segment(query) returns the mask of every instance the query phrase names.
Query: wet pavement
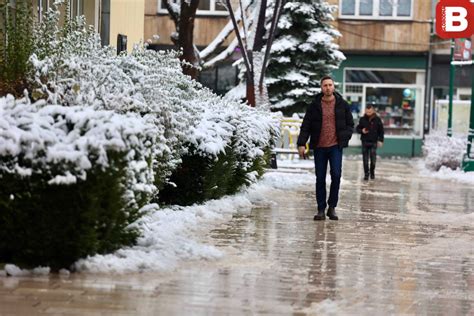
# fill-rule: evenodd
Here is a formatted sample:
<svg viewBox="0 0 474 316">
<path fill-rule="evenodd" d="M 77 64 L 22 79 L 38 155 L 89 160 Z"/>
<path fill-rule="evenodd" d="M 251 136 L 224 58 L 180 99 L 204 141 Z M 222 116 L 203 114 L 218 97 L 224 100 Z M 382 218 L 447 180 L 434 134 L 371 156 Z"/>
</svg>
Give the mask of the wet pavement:
<svg viewBox="0 0 474 316">
<path fill-rule="evenodd" d="M 382 160 L 378 165 L 376 179 L 367 183 L 362 180 L 361 161 L 345 160 L 339 207 L 337 208 L 340 221 L 313 222 L 312 218 L 314 210 L 314 186 L 292 191 L 275 189 L 269 197 L 272 206 L 257 207 L 248 214 L 235 215 L 231 221 L 218 227 L 205 236 L 203 241 L 216 246 L 226 254 L 223 258 L 215 261 L 196 261 L 183 263 L 176 271 L 120 275 L 74 274 L 69 276 L 53 275 L 42 277 L 0 277 L 0 315 L 256 315 L 386 315 L 474 315 L 474 187 L 464 184 L 421 177 L 407 161 Z"/>
</svg>

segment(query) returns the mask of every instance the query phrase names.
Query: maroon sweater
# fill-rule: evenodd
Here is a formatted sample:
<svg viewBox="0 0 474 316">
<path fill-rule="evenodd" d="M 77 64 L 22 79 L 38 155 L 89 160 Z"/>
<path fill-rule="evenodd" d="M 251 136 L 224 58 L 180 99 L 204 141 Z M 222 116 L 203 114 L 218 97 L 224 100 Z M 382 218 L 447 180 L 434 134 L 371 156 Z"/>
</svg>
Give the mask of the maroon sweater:
<svg viewBox="0 0 474 316">
<path fill-rule="evenodd" d="M 321 100 L 322 112 L 322 125 L 321 132 L 318 143 L 317 147 L 330 147 L 338 144 L 336 132 L 335 115 L 335 98 L 333 98 L 332 101 L 326 101 L 323 99 Z"/>
</svg>

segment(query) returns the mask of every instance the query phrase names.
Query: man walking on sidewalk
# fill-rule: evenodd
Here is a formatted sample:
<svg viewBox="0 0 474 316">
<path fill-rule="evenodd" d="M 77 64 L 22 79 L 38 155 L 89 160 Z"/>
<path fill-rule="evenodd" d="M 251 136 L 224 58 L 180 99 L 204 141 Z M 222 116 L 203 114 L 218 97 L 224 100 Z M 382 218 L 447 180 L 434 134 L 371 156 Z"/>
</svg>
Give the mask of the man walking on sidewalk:
<svg viewBox="0 0 474 316">
<path fill-rule="evenodd" d="M 375 180 L 376 154 L 377 156 L 376 149 L 382 147 L 384 139 L 384 130 L 383 123 L 379 116 L 376 113 L 372 105 L 367 104 L 364 116 L 360 118 L 358 126 L 356 128 L 357 132 L 361 134 L 362 149 L 363 157 L 364 179 L 365 181 L 369 180 L 369 155 L 370 157 L 370 178 Z"/>
<path fill-rule="evenodd" d="M 316 198 L 318 210 L 314 217 L 314 220 L 325 220 L 325 210 L 328 205 L 327 217 L 332 220 L 338 220 L 335 210 L 338 201 L 341 173 L 342 175 L 342 158 L 343 148 L 348 146 L 348 143 L 352 135 L 354 126 L 353 118 L 348 104 L 339 93 L 335 92 L 334 80 L 330 76 L 326 76 L 321 79 L 321 93 L 318 94 L 307 110 L 302 123 L 297 143 L 300 157 L 305 158 L 305 147 L 306 143 L 310 138 L 310 146 L 314 151 L 316 182 Z M 328 161 L 330 165 L 331 182 L 329 198 L 326 203 L 326 177 Z"/>
</svg>

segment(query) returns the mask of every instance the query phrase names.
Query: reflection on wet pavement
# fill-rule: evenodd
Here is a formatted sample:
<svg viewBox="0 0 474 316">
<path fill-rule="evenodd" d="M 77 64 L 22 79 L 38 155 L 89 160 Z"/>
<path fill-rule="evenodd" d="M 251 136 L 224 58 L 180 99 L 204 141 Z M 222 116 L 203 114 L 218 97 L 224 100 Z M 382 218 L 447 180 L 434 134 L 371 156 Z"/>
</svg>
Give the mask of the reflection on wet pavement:
<svg viewBox="0 0 474 316">
<path fill-rule="evenodd" d="M 385 161 L 379 162 L 376 180 L 364 183 L 360 161 L 344 161 L 344 176 L 338 210 L 340 221 L 313 222 L 312 217 L 314 210 L 314 185 L 295 191 L 274 190 L 269 198 L 273 203 L 255 208 L 249 215 L 235 215 L 232 221 L 218 227 L 209 233 L 204 242 L 214 245 L 226 253 L 225 258 L 215 261 L 196 261 L 184 263 L 177 271 L 119 275 L 75 274 L 68 276 L 10 278 L 0 277 L 0 315 L 228 315 L 266 314 L 271 315 L 311 315 L 332 314 L 375 315 L 379 314 L 474 315 L 474 189 L 468 185 L 420 177 L 407 161 Z"/>
</svg>

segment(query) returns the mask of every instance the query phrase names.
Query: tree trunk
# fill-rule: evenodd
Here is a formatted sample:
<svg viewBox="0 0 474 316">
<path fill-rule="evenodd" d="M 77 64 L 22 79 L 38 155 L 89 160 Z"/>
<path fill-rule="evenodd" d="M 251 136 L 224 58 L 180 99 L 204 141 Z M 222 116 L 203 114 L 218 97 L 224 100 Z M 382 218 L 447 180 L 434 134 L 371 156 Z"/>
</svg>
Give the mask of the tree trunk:
<svg viewBox="0 0 474 316">
<path fill-rule="evenodd" d="M 260 0 L 260 6 L 257 24 L 256 25 L 254 41 L 252 50 L 251 55 L 254 51 L 257 55 L 263 49 L 264 43 L 264 36 L 266 31 L 265 27 L 266 19 L 267 0 Z M 255 72 L 260 73 L 259 68 L 257 71 L 256 67 L 260 67 L 260 65 L 255 65 L 254 59 L 252 61 L 252 67 L 253 71 L 251 75 L 251 81 L 247 81 L 247 99 L 249 99 L 249 93 L 251 93 L 252 102 L 248 100 L 249 104 L 252 106 L 256 106 L 257 100 L 255 85 L 256 81 L 255 78 Z M 262 92 L 263 88 L 259 87 L 258 92 L 259 93 L 258 100 L 260 101 L 262 98 Z"/>
<path fill-rule="evenodd" d="M 199 0 L 191 0 L 189 4 L 182 0 L 181 3 L 181 13 L 179 21 L 179 31 L 178 46 L 183 52 L 180 59 L 192 65 L 183 65 L 183 73 L 188 75 L 195 79 L 198 77 L 199 72 L 197 68 L 199 62 L 199 58 L 196 53 L 193 41 L 194 28 L 194 24 L 196 12 L 199 2 Z"/>
<path fill-rule="evenodd" d="M 256 106 L 255 86 L 254 77 L 254 70 L 252 66 L 246 72 L 247 76 L 246 81 L 246 96 L 248 104 L 252 107 Z M 247 53 L 250 65 L 253 65 L 253 52 L 250 50 L 248 50 Z"/>
</svg>

